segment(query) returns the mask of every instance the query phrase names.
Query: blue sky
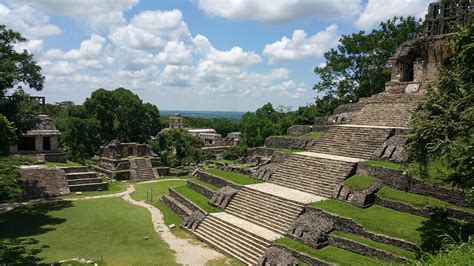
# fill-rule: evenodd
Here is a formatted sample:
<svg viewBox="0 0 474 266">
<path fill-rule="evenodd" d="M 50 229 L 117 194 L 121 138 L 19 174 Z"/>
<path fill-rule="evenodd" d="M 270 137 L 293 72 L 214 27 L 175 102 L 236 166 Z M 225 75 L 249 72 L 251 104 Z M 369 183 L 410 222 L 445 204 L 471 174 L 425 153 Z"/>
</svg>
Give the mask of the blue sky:
<svg viewBox="0 0 474 266">
<path fill-rule="evenodd" d="M 252 111 L 268 102 L 293 108 L 313 102 L 317 93 L 311 89 L 318 77 L 313 73 L 313 68 L 324 63 L 323 53 L 336 46 L 340 35 L 360 30 L 370 30 L 380 22 L 396 15 L 412 15 L 422 17 L 430 0 L 226 0 L 6 0 L 0 1 L 0 23 L 20 32 L 30 40 L 17 46 L 18 50 L 26 49 L 34 54 L 46 77 L 45 89 L 41 92 L 28 91 L 35 95 L 44 95 L 50 103 L 68 100 L 81 103 L 97 88 L 113 89 L 119 87 L 124 87 L 138 94 L 143 100 L 157 105 L 161 110 Z"/>
</svg>

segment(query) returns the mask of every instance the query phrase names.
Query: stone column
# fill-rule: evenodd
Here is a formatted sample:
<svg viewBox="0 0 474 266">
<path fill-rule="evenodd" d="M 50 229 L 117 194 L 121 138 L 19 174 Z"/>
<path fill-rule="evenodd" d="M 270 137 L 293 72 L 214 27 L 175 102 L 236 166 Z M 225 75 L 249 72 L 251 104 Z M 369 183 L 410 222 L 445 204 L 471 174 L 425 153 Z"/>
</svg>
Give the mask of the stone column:
<svg viewBox="0 0 474 266">
<path fill-rule="evenodd" d="M 59 147 L 59 136 L 51 136 L 50 139 L 51 151 L 55 152 L 58 151 Z"/>
<path fill-rule="evenodd" d="M 38 152 L 42 152 L 43 150 L 43 136 L 35 136 L 35 151 Z"/>
</svg>

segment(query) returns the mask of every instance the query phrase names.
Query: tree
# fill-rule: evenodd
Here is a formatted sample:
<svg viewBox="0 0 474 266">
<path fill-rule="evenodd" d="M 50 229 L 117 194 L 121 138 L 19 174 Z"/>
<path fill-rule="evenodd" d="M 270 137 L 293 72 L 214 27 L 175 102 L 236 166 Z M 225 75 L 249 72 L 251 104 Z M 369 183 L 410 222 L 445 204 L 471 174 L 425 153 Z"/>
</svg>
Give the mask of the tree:
<svg viewBox="0 0 474 266">
<path fill-rule="evenodd" d="M 40 107 L 39 103 L 35 100 L 30 98 L 31 97 L 22 90 L 24 89 L 17 89 L 11 96 L 9 100 L 4 100 L 0 101 L 0 113 L 6 116 L 9 121 L 12 122 L 16 129 L 17 135 L 24 133 L 29 130 L 35 126 L 37 120 L 37 116 L 40 112 Z"/>
<path fill-rule="evenodd" d="M 12 145 L 16 140 L 16 130 L 12 123 L 7 119 L 4 115 L 0 114 L 0 156 L 5 156 L 9 154 L 10 145 Z"/>
<path fill-rule="evenodd" d="M 393 54 L 401 43 L 414 38 L 421 32 L 422 28 L 421 22 L 412 17 L 395 17 L 392 19 L 381 23 L 378 29 L 374 29 L 371 33 L 367 34 L 363 31 L 349 35 L 344 35 L 339 39 L 340 43 L 337 47 L 325 53 L 326 65 L 319 67 L 315 67 L 314 72 L 320 77 L 320 81 L 315 84 L 313 89 L 324 93 L 324 97 L 318 97 L 316 100 L 316 105 L 322 105 L 321 108 L 328 108 L 322 110 L 322 114 L 327 115 L 331 114 L 339 105 L 356 101 L 361 97 L 367 97 L 383 91 L 384 85 L 390 78 L 390 69 L 387 61 Z"/>
<path fill-rule="evenodd" d="M 435 85 L 428 90 L 425 98 L 418 105 L 414 113 L 411 126 L 412 130 L 407 139 L 408 163 L 412 166 L 417 166 L 423 177 L 429 177 L 428 168 L 432 162 L 440 164 L 446 169 L 447 181 L 461 188 L 474 188 L 474 182 L 474 48 L 474 17 L 471 18 L 467 26 L 454 34 L 452 42 L 453 57 L 449 68 L 441 68 Z"/>
<path fill-rule="evenodd" d="M 29 86 L 29 87 L 39 91 L 43 89 L 44 77 L 41 73 L 41 67 L 37 65 L 33 59 L 33 55 L 24 50 L 21 52 L 17 52 L 14 48 L 14 44 L 22 43 L 28 41 L 21 34 L 10 29 L 7 29 L 5 25 L 0 25 L 0 97 L 3 97 L 7 93 L 9 89 L 20 87 L 24 84 Z"/>
<path fill-rule="evenodd" d="M 211 158 L 201 149 L 203 146 L 203 142 L 200 137 L 192 135 L 183 129 L 170 129 L 172 130 L 167 130 L 161 133 L 158 140 L 158 146 L 156 143 L 152 144 L 155 152 L 159 153 L 162 160 L 166 165 L 173 167 L 180 165 L 187 165 L 191 163 L 198 163 Z"/>
</svg>

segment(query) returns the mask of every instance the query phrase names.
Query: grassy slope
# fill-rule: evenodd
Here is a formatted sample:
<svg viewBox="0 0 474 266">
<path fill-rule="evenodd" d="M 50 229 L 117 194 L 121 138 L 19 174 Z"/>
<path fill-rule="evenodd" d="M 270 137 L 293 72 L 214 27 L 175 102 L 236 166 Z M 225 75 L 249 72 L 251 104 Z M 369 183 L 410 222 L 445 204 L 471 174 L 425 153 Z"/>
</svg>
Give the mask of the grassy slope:
<svg viewBox="0 0 474 266">
<path fill-rule="evenodd" d="M 402 165 L 396 163 L 383 161 L 373 160 L 369 160 L 361 162 L 363 164 L 375 166 L 378 166 L 386 168 L 398 170 L 402 170 Z"/>
<path fill-rule="evenodd" d="M 207 198 L 193 190 L 185 185 L 181 186 L 175 187 L 176 192 L 183 196 L 187 199 L 191 201 L 200 207 L 205 211 L 209 213 L 217 212 L 221 211 L 220 209 L 209 205 L 208 200 Z"/>
<path fill-rule="evenodd" d="M 46 162 L 44 165 L 47 167 L 68 167 L 77 166 L 81 166 L 83 165 L 70 161 L 65 162 L 67 163 L 53 162 Z"/>
<path fill-rule="evenodd" d="M 319 137 L 323 135 L 323 132 L 308 132 L 310 133 L 306 133 L 304 136 Z"/>
<path fill-rule="evenodd" d="M 207 188 L 211 190 L 212 191 L 218 191 L 219 189 L 219 188 L 213 185 L 202 181 L 196 178 L 194 178 L 190 179 L 190 180 Z"/>
<path fill-rule="evenodd" d="M 330 246 L 325 247 L 321 249 L 316 249 L 306 245 L 300 242 L 287 237 L 283 237 L 275 241 L 280 244 L 288 247 L 295 250 L 305 253 L 314 257 L 330 263 L 334 263 L 338 265 L 380 265 L 380 261 L 338 248 Z"/>
<path fill-rule="evenodd" d="M 374 177 L 368 176 L 356 175 L 344 180 L 344 184 L 354 189 L 359 190 L 363 190 L 369 188 L 377 179 Z"/>
<path fill-rule="evenodd" d="M 100 191 L 84 191 L 81 195 L 77 195 L 73 192 L 69 195 L 62 197 L 66 199 L 76 198 L 80 199 L 89 196 L 95 196 L 111 194 L 119 193 L 124 191 L 127 189 L 128 183 L 119 181 L 110 181 L 108 184 L 108 190 Z"/>
<path fill-rule="evenodd" d="M 348 233 L 339 231 L 332 231 L 331 235 L 355 241 L 377 249 L 383 250 L 389 253 L 402 257 L 409 259 L 416 259 L 416 253 L 403 249 L 393 246 L 385 244 L 368 239 L 361 236 Z"/>
<path fill-rule="evenodd" d="M 181 224 L 182 220 L 179 216 L 170 209 L 159 200 L 160 197 L 168 193 L 168 188 L 171 187 L 181 186 L 186 184 L 186 180 L 185 179 L 181 180 L 173 180 L 161 181 L 152 183 L 140 184 L 136 184 L 135 187 L 136 191 L 131 195 L 133 199 L 141 201 L 142 200 L 146 200 L 146 195 L 147 189 L 152 188 L 153 190 L 153 202 L 149 201 L 147 202 L 158 208 L 162 212 L 165 224 L 168 225 L 175 224 L 176 226 L 170 230 L 175 234 L 180 237 L 184 238 L 189 236 L 186 232 L 181 229 L 179 225 Z"/>
<path fill-rule="evenodd" d="M 312 203 L 311 206 L 318 208 L 346 217 L 352 218 L 363 226 L 368 230 L 373 232 L 406 240 L 416 244 L 421 244 L 421 238 L 419 230 L 427 219 L 417 216 L 400 212 L 387 208 L 376 205 L 363 209 L 338 200 L 327 200 L 319 202 Z"/>
<path fill-rule="evenodd" d="M 214 175 L 221 177 L 237 184 L 244 185 L 262 183 L 265 181 L 254 179 L 246 175 L 238 173 L 225 171 L 213 168 L 210 168 L 205 171 L 207 172 Z"/>
<path fill-rule="evenodd" d="M 378 196 L 389 199 L 399 201 L 410 204 L 416 207 L 422 208 L 426 205 L 443 208 L 444 207 L 448 207 L 463 210 L 467 212 L 474 213 L 474 209 L 470 208 L 465 208 L 459 207 L 444 201 L 438 199 L 417 194 L 413 193 L 406 192 L 394 189 L 387 186 L 383 186 L 377 193 Z"/>
<path fill-rule="evenodd" d="M 174 255 L 165 242 L 155 233 L 148 211 L 142 208 L 130 205 L 118 198 L 51 203 L 30 207 L 17 209 L 0 216 L 0 263 L 15 264 L 51 263 L 55 261 L 77 257 L 98 260 L 102 259 L 110 265 L 153 264 L 158 261 L 166 265 L 176 265 Z M 21 242 L 15 245 L 14 241 Z M 35 250 L 40 252 L 35 255 Z M 20 249 L 15 251 L 15 247 Z"/>
</svg>

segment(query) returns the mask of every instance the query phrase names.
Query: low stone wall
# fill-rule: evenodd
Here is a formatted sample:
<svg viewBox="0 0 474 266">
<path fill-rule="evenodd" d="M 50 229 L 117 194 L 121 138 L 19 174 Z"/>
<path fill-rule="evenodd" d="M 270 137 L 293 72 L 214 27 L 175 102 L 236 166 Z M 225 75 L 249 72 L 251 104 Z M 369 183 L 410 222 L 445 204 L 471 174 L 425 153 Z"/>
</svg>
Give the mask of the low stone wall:
<svg viewBox="0 0 474 266">
<path fill-rule="evenodd" d="M 187 180 L 187 186 L 191 188 L 193 190 L 201 194 L 207 198 L 210 199 L 214 196 L 214 191 L 211 190 L 201 185 L 190 180 Z"/>
<path fill-rule="evenodd" d="M 272 246 L 280 248 L 291 253 L 293 257 L 297 258 L 298 260 L 306 263 L 313 266 L 328 266 L 333 265 L 326 262 L 321 261 L 305 253 L 294 250 L 287 247 L 286 246 L 275 243 Z"/>
<path fill-rule="evenodd" d="M 213 185 L 219 188 L 221 188 L 227 186 L 237 189 L 241 188 L 240 187 L 240 186 L 234 183 L 227 180 L 211 174 L 199 170 L 195 172 L 195 177 L 202 181 Z"/>
<path fill-rule="evenodd" d="M 24 192 L 23 196 L 28 199 L 37 198 L 59 196 L 70 194 L 70 190 L 67 183 L 64 171 L 58 168 L 48 168 L 40 166 L 21 166 L 19 170 L 20 174 L 20 178 L 24 183 Z"/>
<path fill-rule="evenodd" d="M 337 230 L 354 234 L 362 236 L 368 238 L 377 242 L 383 243 L 402 248 L 408 250 L 416 252 L 420 252 L 420 247 L 417 245 L 403 240 L 381 235 L 365 230 L 362 225 L 358 224 L 352 219 L 344 217 L 315 208 L 307 206 L 305 208 L 306 212 L 313 212 L 314 215 L 322 217 L 333 221 L 336 229 Z"/>
<path fill-rule="evenodd" d="M 219 164 L 215 164 L 215 167 L 220 170 L 231 172 L 235 172 L 240 173 L 246 175 L 251 175 L 251 170 L 248 168 L 243 167 L 239 166 L 231 165 Z"/>
<path fill-rule="evenodd" d="M 177 201 L 185 206 L 191 210 L 192 212 L 199 211 L 203 213 L 207 213 L 198 206 L 184 197 L 173 189 L 173 188 L 170 187 L 169 190 L 169 196 L 177 200 Z"/>
<path fill-rule="evenodd" d="M 389 261 L 393 261 L 401 264 L 405 264 L 409 261 L 404 258 L 396 256 L 382 250 L 376 249 L 360 243 L 344 238 L 334 236 L 330 236 L 329 241 L 330 245 L 343 249 L 356 253 L 366 256 L 382 260 Z"/>
<path fill-rule="evenodd" d="M 325 131 L 330 127 L 327 125 L 322 124 L 320 125 L 296 125 L 292 126 L 287 129 L 287 134 L 293 136 L 302 136 L 308 133 L 321 131 Z M 322 119 L 327 120 L 327 118 L 324 118 Z"/>
<path fill-rule="evenodd" d="M 47 153 L 43 154 L 39 154 L 37 155 L 37 159 L 38 161 L 43 160 L 46 162 L 54 162 L 63 163 L 67 162 L 66 155 L 65 153 Z M 42 157 L 43 158 L 38 158 L 38 157 Z"/>
<path fill-rule="evenodd" d="M 436 210 L 428 206 L 421 208 L 416 207 L 406 203 L 388 199 L 386 199 L 376 196 L 375 201 L 376 204 L 402 212 L 410 213 L 416 215 L 430 218 L 434 214 Z M 447 216 L 458 219 L 466 221 L 474 224 L 474 214 L 466 212 L 461 210 L 450 208 L 443 208 L 447 215 Z"/>
<path fill-rule="evenodd" d="M 160 167 L 156 167 L 157 172 L 159 176 L 169 176 L 170 174 L 170 169 L 169 167 L 165 167 L 159 166 Z"/>
<path fill-rule="evenodd" d="M 465 207 L 469 206 L 465 196 L 464 191 L 430 184 L 419 179 L 410 177 L 406 175 L 400 170 L 389 169 L 382 167 L 367 165 L 359 163 L 357 169 L 357 174 L 362 175 L 366 175 L 376 177 L 386 184 L 397 189 L 435 198 L 460 206 Z"/>
<path fill-rule="evenodd" d="M 111 171 L 100 167 L 94 166 L 94 171 L 98 172 L 106 176 L 107 178 L 115 180 L 130 180 L 130 170 L 127 170 Z"/>
<path fill-rule="evenodd" d="M 170 199 L 172 198 L 166 195 L 160 198 L 160 201 L 173 211 L 175 213 L 179 216 L 184 219 L 188 217 L 191 213 L 188 213 L 187 210 L 182 208 L 172 200 Z"/>
<path fill-rule="evenodd" d="M 321 137 L 303 136 L 299 137 L 289 136 L 271 136 L 267 138 L 266 138 L 264 143 L 265 147 L 269 147 L 285 149 L 309 149 L 315 145 L 316 140 L 317 140 Z"/>
</svg>

